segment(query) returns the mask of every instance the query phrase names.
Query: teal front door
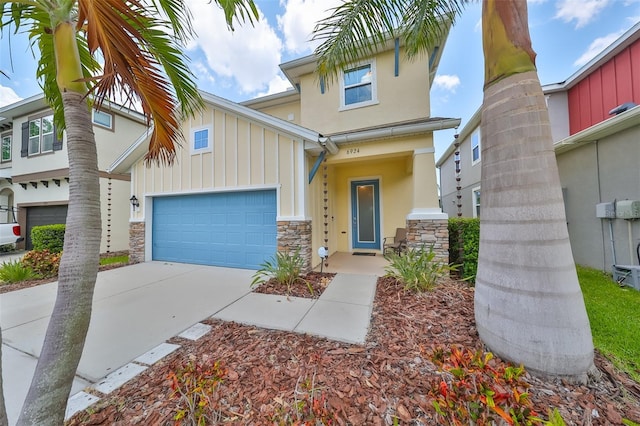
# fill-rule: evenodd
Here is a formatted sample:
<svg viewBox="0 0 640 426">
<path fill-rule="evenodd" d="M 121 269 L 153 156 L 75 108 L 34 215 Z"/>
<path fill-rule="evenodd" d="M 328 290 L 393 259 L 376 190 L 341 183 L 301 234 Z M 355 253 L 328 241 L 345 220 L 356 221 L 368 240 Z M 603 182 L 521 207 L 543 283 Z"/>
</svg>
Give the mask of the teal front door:
<svg viewBox="0 0 640 426">
<path fill-rule="evenodd" d="M 352 214 L 351 213 L 352 229 L 352 247 L 355 249 L 380 249 L 381 245 L 380 240 L 380 213 L 379 182 L 376 178 L 372 180 L 352 181 L 351 186 Z"/>
</svg>

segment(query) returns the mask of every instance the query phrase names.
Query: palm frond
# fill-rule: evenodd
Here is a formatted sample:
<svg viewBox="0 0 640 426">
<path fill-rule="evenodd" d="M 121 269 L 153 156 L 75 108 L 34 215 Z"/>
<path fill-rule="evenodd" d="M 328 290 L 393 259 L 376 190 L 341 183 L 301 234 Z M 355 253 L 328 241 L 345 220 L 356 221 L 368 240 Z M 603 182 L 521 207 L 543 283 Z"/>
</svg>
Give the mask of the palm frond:
<svg viewBox="0 0 640 426">
<path fill-rule="evenodd" d="M 434 46 L 441 39 L 448 29 L 449 25 L 452 25 L 458 15 L 461 13 L 464 6 L 468 1 L 461 1 L 432 0 L 428 1 L 414 1 L 409 3 L 407 8 L 403 14 L 401 26 L 403 39 L 405 43 L 406 54 L 410 58 L 420 53 L 426 52 Z"/>
<path fill-rule="evenodd" d="M 183 136 L 180 130 L 181 119 L 180 112 L 190 116 L 204 105 L 196 86 L 193 74 L 189 69 L 178 45 L 170 33 L 178 22 L 169 22 L 155 15 L 154 8 L 147 8 L 138 0 L 124 2 L 117 0 L 79 0 L 79 14 L 78 25 L 86 29 L 88 48 L 93 55 L 98 49 L 104 58 L 103 74 L 97 77 L 94 95 L 96 104 L 100 105 L 105 99 L 113 99 L 116 93 L 124 94 L 127 99 L 139 99 L 144 114 L 154 125 L 146 161 L 170 164 L 175 157 L 175 145 L 180 143 Z M 158 1 L 157 6 L 176 2 Z M 173 13 L 175 19 L 188 16 Z"/>
<path fill-rule="evenodd" d="M 400 36 L 410 57 L 421 52 L 428 51 L 446 28 L 443 24 L 443 20 L 454 20 L 467 0 L 346 0 L 341 5 L 333 9 L 331 16 L 319 22 L 314 29 L 313 40 L 324 40 L 315 52 L 318 58 L 317 71 L 320 77 L 330 82 L 337 76 L 339 71 L 348 64 L 353 63 L 364 57 L 373 55 L 391 39 Z"/>
<path fill-rule="evenodd" d="M 248 21 L 251 25 L 259 19 L 259 14 L 256 6 L 253 0 L 216 0 L 216 3 L 224 10 L 227 25 L 229 29 L 234 30 L 233 23 L 234 18 L 242 22 Z"/>
</svg>

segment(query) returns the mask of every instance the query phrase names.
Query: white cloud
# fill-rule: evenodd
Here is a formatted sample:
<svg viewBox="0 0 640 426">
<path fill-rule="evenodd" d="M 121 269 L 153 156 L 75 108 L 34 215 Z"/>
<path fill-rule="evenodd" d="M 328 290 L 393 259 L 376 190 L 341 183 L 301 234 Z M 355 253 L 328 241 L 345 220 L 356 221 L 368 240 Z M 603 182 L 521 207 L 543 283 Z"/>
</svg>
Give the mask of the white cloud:
<svg viewBox="0 0 640 426">
<path fill-rule="evenodd" d="M 265 92 L 257 93 L 256 97 L 266 96 L 271 94 L 280 93 L 293 88 L 289 80 L 285 78 L 280 75 L 276 75 L 268 84 L 268 88 Z"/>
<path fill-rule="evenodd" d="M 243 93 L 250 93 L 264 89 L 279 71 L 279 65 L 281 61 L 282 43 L 276 34 L 262 14 L 259 21 L 253 26 L 247 23 L 243 25 L 237 25 L 234 32 L 228 31 L 222 10 L 213 3 L 200 0 L 187 0 L 188 5 L 191 9 L 193 16 L 192 24 L 198 36 L 188 47 L 192 51 L 200 49 L 206 57 L 206 65 L 217 75 L 226 78 L 235 82 Z"/>
<path fill-rule="evenodd" d="M 456 75 L 436 75 L 434 82 L 435 87 L 439 88 L 455 93 L 456 88 L 460 85 L 460 78 Z"/>
<path fill-rule="evenodd" d="M 561 19 L 566 22 L 576 21 L 576 28 L 580 28 L 586 25 L 596 17 L 600 11 L 607 7 L 611 0 L 561 0 L 556 5 L 557 12 L 554 18 Z"/>
<path fill-rule="evenodd" d="M 0 108 L 11 104 L 20 101 L 22 98 L 16 94 L 16 93 L 12 88 L 0 85 Z"/>
<path fill-rule="evenodd" d="M 579 67 L 584 65 L 606 48 L 610 45 L 621 36 L 623 32 L 621 30 L 620 32 L 612 33 L 602 37 L 596 39 L 590 44 L 588 48 L 574 63 L 574 65 Z"/>
<path fill-rule="evenodd" d="M 318 41 L 310 42 L 312 33 L 317 21 L 329 16 L 330 10 L 340 4 L 341 0 L 280 0 L 280 6 L 284 8 L 284 13 L 277 17 L 278 25 L 285 38 L 285 46 L 288 51 L 295 54 L 310 53 L 321 43 Z"/>
</svg>

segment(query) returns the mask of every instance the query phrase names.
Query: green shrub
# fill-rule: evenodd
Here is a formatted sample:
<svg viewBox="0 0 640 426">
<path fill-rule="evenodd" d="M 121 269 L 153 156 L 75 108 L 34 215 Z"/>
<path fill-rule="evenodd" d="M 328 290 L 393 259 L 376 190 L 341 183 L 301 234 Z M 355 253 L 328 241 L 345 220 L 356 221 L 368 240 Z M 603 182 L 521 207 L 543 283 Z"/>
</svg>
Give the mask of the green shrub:
<svg viewBox="0 0 640 426">
<path fill-rule="evenodd" d="M 261 268 L 253 275 L 252 287 L 273 279 L 279 284 L 286 285 L 287 289 L 287 293 L 290 293 L 291 287 L 296 281 L 307 282 L 300 277 L 304 266 L 304 260 L 300 254 L 299 248 L 292 254 L 282 252 L 278 252 L 269 260 L 261 264 Z"/>
<path fill-rule="evenodd" d="M 456 270 L 456 266 L 450 266 L 443 262 L 435 260 L 435 253 L 432 246 L 428 251 L 423 247 L 420 249 L 411 249 L 400 255 L 393 253 L 389 258 L 389 265 L 385 268 L 386 276 L 394 278 L 399 281 L 404 285 L 405 289 L 418 292 L 428 291 L 434 288 L 439 279 L 449 275 L 450 272 Z"/>
<path fill-rule="evenodd" d="M 33 245 L 33 249 L 38 251 L 47 250 L 52 253 L 59 253 L 63 250 L 64 240 L 64 235 L 66 227 L 64 224 L 55 224 L 53 225 L 34 226 L 31 231 L 31 240 Z"/>
<path fill-rule="evenodd" d="M 48 250 L 32 250 L 26 254 L 22 259 L 22 264 L 26 267 L 30 268 L 34 273 L 37 276 L 41 278 L 51 278 L 57 276 L 58 274 L 61 253 L 52 253 Z"/>
<path fill-rule="evenodd" d="M 23 281 L 34 278 L 34 274 L 32 270 L 24 265 L 22 263 L 20 260 L 15 260 L 13 261 L 5 262 L 0 265 L 0 281 L 7 283 L 13 283 Z"/>
<path fill-rule="evenodd" d="M 451 264 L 458 264 L 462 265 L 460 270 L 462 278 L 474 283 L 477 269 L 479 244 L 480 222 L 479 218 L 450 218 L 448 226 L 449 234 L 449 258 Z M 463 251 L 461 260 L 460 255 L 459 232 L 462 240 Z"/>
<path fill-rule="evenodd" d="M 0 253 L 7 253 L 12 252 L 16 250 L 15 245 L 16 244 L 11 243 L 9 244 L 0 245 Z"/>
</svg>

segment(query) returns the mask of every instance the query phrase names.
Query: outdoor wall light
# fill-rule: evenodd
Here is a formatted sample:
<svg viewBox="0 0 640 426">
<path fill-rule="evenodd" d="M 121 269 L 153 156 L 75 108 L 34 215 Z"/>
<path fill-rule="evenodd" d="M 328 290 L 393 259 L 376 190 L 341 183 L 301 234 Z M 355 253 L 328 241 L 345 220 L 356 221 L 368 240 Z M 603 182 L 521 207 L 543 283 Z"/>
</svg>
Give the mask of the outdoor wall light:
<svg viewBox="0 0 640 426">
<path fill-rule="evenodd" d="M 135 195 L 133 195 L 129 200 L 134 209 L 139 207 L 139 201 Z"/>
</svg>

